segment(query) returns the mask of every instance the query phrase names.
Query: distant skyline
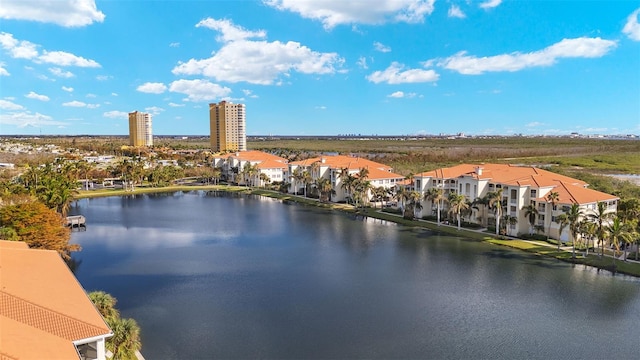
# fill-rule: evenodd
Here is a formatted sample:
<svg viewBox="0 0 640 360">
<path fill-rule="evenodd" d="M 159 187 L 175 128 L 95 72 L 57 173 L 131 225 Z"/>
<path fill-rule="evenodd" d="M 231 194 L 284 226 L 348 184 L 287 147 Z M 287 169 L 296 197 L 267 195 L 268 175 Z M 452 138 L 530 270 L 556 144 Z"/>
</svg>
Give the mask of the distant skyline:
<svg viewBox="0 0 640 360">
<path fill-rule="evenodd" d="M 128 112 L 138 111 L 153 113 L 153 135 L 209 135 L 209 103 L 225 100 L 246 105 L 247 135 L 319 135 L 360 134 L 397 135 L 444 134 L 497 135 L 640 134 L 640 5 L 639 1 L 363 0 L 305 0 L 185 1 L 3 0 L 0 9 L 0 135 L 128 135 Z"/>
</svg>

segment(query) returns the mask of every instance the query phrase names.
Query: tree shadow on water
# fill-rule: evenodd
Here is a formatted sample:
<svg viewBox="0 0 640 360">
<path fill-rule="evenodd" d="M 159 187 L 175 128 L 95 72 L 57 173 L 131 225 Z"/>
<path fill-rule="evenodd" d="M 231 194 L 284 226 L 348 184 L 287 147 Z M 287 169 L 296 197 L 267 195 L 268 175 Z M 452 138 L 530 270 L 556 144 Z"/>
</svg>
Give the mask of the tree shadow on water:
<svg viewBox="0 0 640 360">
<path fill-rule="evenodd" d="M 527 264 L 550 269 L 559 268 L 565 267 L 567 265 L 560 262 L 559 261 L 555 263 L 549 259 L 542 259 L 537 255 L 530 254 L 526 253 L 520 253 L 512 251 L 500 249 L 494 249 L 480 253 L 484 256 L 494 259 L 516 260 Z"/>
</svg>

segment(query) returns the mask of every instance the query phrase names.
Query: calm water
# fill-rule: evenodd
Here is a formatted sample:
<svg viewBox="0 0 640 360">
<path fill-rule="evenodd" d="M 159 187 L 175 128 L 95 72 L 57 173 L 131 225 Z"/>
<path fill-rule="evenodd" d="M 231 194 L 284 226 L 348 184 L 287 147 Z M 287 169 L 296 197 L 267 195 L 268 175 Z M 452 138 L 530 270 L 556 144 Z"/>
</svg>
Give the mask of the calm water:
<svg viewBox="0 0 640 360">
<path fill-rule="evenodd" d="M 116 296 L 123 316 L 135 318 L 142 327 L 143 353 L 147 359 L 255 359 L 392 359 L 460 359 L 525 359 L 637 358 L 640 327 L 640 281 L 632 278 L 549 260 L 491 245 L 317 209 L 264 198 L 197 192 L 81 200 L 71 211 L 87 216 L 88 230 L 72 236 L 84 249 L 74 257 L 82 261 L 76 275 L 86 290 L 102 289 Z"/>
</svg>

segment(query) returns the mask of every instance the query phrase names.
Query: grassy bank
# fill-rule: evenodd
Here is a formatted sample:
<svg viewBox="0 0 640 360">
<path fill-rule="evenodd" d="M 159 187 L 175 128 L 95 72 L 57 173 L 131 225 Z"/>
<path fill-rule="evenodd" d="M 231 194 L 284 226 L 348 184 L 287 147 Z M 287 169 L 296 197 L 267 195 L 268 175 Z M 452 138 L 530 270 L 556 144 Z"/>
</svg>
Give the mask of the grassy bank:
<svg viewBox="0 0 640 360">
<path fill-rule="evenodd" d="M 580 264 L 591 266 L 609 271 L 640 277 L 640 263 L 624 262 L 620 260 L 616 260 L 614 270 L 613 263 L 612 257 L 600 257 L 595 254 L 590 254 L 586 257 L 581 252 L 576 252 L 576 258 L 572 258 L 572 253 L 567 251 L 562 250 L 558 251 L 556 247 L 537 244 L 537 243 L 521 240 L 502 240 L 492 239 L 487 242 L 498 245 L 506 246 L 548 257 L 554 258 L 571 263 Z"/>
<path fill-rule="evenodd" d="M 579 253 L 573 259 L 571 252 L 559 250 L 554 246 L 544 245 L 537 242 L 522 240 L 509 240 L 497 239 L 484 233 L 461 228 L 460 230 L 452 226 L 439 226 L 435 223 L 422 220 L 410 220 L 394 214 L 383 212 L 373 208 L 355 209 L 352 205 L 333 203 L 322 203 L 315 199 L 281 193 L 273 190 L 226 185 L 208 185 L 186 186 L 179 186 L 159 187 L 155 188 L 149 187 L 139 187 L 132 191 L 125 191 L 121 189 L 114 189 L 90 191 L 81 191 L 77 198 L 89 198 L 126 195 L 198 190 L 211 191 L 222 191 L 258 195 L 278 199 L 284 202 L 291 202 L 333 210 L 354 213 L 407 226 L 424 228 L 446 234 L 468 238 L 480 241 L 485 241 L 495 245 L 504 246 L 572 263 L 583 264 L 610 271 L 614 271 L 612 258 L 608 257 L 601 258 L 596 255 L 590 255 L 586 257 Z M 640 277 L 640 264 L 620 261 L 616 261 L 615 271 L 624 274 Z"/>
</svg>

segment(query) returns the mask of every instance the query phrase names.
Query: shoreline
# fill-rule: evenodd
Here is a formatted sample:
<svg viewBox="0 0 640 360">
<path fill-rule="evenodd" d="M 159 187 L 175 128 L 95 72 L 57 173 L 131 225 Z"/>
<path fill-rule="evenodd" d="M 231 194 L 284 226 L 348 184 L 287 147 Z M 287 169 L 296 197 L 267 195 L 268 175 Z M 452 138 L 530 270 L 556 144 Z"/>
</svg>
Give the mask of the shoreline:
<svg viewBox="0 0 640 360">
<path fill-rule="evenodd" d="M 346 212 L 392 222 L 403 225 L 423 228 L 447 234 L 466 237 L 474 240 L 486 242 L 499 246 L 504 246 L 549 258 L 553 258 L 567 263 L 580 264 L 608 271 L 614 275 L 618 273 L 636 277 L 640 277 L 640 262 L 627 262 L 620 260 L 616 261 L 616 268 L 613 269 L 612 258 L 606 256 L 600 257 L 596 254 L 590 254 L 585 258 L 582 253 L 576 251 L 576 257 L 572 259 L 572 252 L 562 248 L 559 252 L 555 245 L 537 241 L 501 237 L 497 239 L 494 234 L 489 234 L 481 231 L 462 228 L 458 230 L 455 226 L 434 223 L 429 221 L 419 219 L 415 220 L 409 220 L 397 215 L 380 211 L 374 208 L 357 209 L 348 204 L 332 203 L 324 203 L 313 199 L 266 189 L 229 185 L 178 185 L 174 186 L 152 188 L 140 187 L 133 190 L 82 190 L 76 199 L 145 194 L 185 191 L 221 191 L 263 196 L 278 199 L 284 202 L 293 202 L 333 210 Z M 630 258 L 634 253 L 628 253 Z"/>
</svg>

